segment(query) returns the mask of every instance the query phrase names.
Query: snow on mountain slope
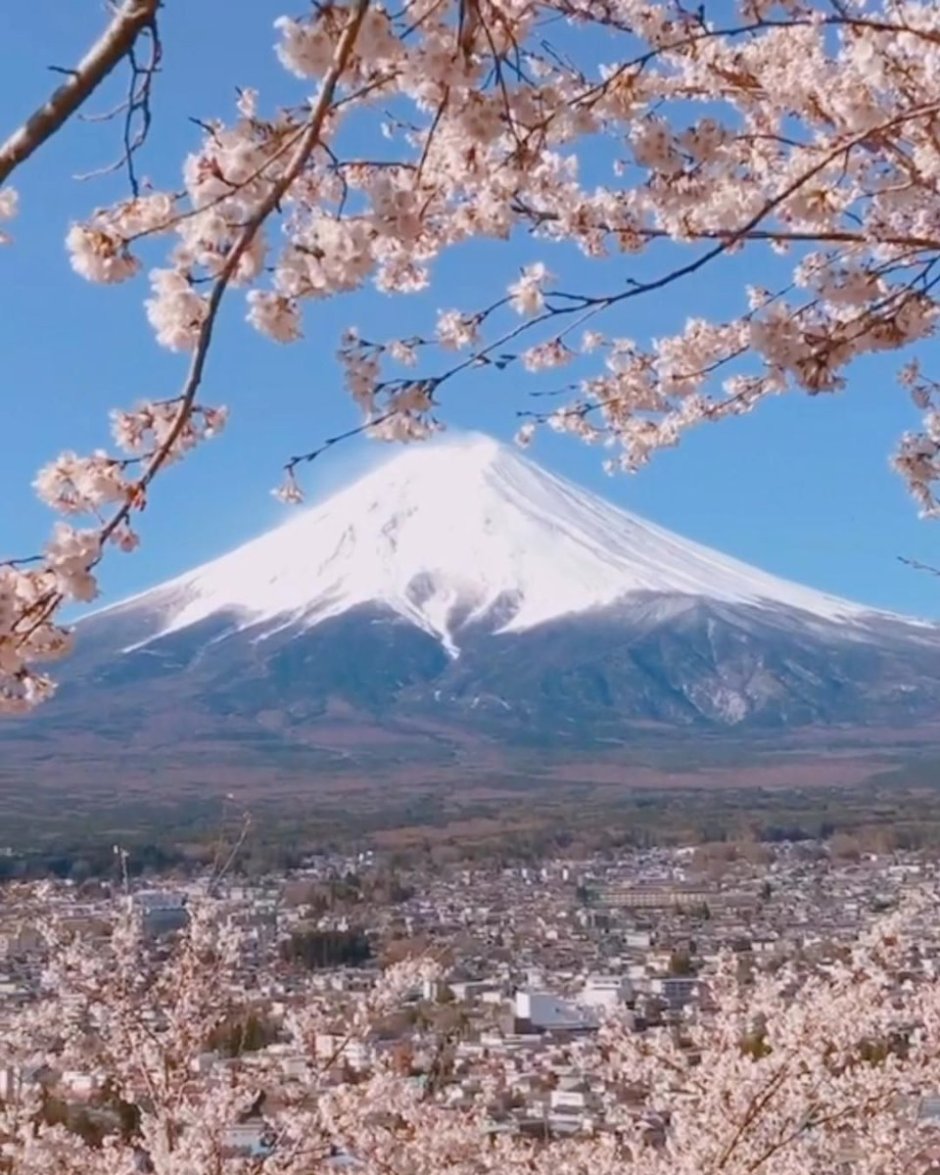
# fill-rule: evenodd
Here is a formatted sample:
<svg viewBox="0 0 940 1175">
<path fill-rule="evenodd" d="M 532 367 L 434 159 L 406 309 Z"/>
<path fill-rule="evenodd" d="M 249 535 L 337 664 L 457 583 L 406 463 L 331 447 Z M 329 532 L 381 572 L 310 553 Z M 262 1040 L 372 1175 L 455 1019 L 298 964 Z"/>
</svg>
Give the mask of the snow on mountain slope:
<svg viewBox="0 0 940 1175">
<path fill-rule="evenodd" d="M 721 602 L 800 611 L 810 616 L 853 626 L 893 617 L 777 578 L 657 527 L 546 471 L 489 437 L 471 435 L 406 448 L 347 488 L 234 551 L 117 608 L 151 609 L 161 620 L 135 647 L 218 614 L 234 614 L 261 639 L 289 625 L 310 627 L 364 603 L 381 603 L 436 637 L 453 656 L 459 652 L 461 627 L 488 619 L 494 631 L 521 632 L 560 617 L 608 606 L 637 593 L 681 594 Z"/>
</svg>

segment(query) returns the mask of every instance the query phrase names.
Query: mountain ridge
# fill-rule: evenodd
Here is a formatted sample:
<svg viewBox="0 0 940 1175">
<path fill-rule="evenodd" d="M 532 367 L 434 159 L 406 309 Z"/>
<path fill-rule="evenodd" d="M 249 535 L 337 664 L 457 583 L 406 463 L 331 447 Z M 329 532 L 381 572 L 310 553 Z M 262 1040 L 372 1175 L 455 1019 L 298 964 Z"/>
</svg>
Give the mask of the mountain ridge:
<svg viewBox="0 0 940 1175">
<path fill-rule="evenodd" d="M 361 603 L 380 601 L 441 640 L 450 655 L 458 654 L 453 627 L 483 622 L 489 612 L 502 611 L 501 632 L 523 631 L 563 616 L 611 605 L 635 593 L 658 592 L 765 606 L 782 604 L 824 619 L 859 622 L 886 621 L 933 628 L 929 623 L 858 604 L 776 577 L 678 536 L 544 470 L 491 438 L 475 434 L 409 447 L 327 499 L 229 553 L 159 586 L 94 614 L 100 616 L 136 605 L 159 604 L 171 615 L 162 629 L 140 642 L 181 629 L 222 610 L 243 613 L 247 626 L 289 617 L 310 627 Z"/>
<path fill-rule="evenodd" d="M 649 739 L 693 745 L 704 737 L 791 740 L 816 731 L 864 741 L 867 727 L 902 734 L 931 729 L 940 710 L 940 628 L 793 584 L 673 535 L 542 469 L 502 444 L 475 437 L 405 449 L 339 492 L 236 550 L 80 621 L 75 655 L 61 666 L 61 692 L 39 715 L 0 727 L 0 755 L 9 770 L 37 774 L 67 768 L 76 786 L 101 786 L 144 763 L 155 776 L 194 781 L 252 771 L 272 778 L 366 765 L 368 772 L 475 768 L 478 757 L 491 764 L 521 748 L 555 763 L 568 755 L 631 753 Z"/>
</svg>

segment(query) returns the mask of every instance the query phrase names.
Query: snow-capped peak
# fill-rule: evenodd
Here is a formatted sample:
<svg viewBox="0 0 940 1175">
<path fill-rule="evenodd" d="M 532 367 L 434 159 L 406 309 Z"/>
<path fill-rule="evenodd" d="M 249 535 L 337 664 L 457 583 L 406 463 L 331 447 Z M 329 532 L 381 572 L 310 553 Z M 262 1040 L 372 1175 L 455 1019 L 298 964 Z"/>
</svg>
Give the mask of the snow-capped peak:
<svg viewBox="0 0 940 1175">
<path fill-rule="evenodd" d="M 793 609 L 827 620 L 862 621 L 875 615 L 870 609 L 779 579 L 657 527 L 552 474 L 493 439 L 475 434 L 407 447 L 346 488 L 240 548 L 133 601 L 160 605 L 161 631 L 147 634 L 147 641 L 218 614 L 235 614 L 262 637 L 287 625 L 310 627 L 359 605 L 378 602 L 436 636 L 454 656 L 459 652 L 461 627 L 488 619 L 495 631 L 522 631 L 559 617 L 608 606 L 639 593 L 677 594 L 724 602 Z"/>
</svg>

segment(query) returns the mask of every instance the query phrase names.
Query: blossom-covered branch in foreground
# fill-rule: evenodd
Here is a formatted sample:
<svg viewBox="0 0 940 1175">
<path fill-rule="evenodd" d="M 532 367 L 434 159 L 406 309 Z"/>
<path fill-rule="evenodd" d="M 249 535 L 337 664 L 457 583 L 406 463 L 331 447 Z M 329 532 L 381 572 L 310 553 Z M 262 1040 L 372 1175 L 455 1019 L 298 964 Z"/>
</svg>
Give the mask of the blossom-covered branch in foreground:
<svg viewBox="0 0 940 1175">
<path fill-rule="evenodd" d="M 83 529 L 60 521 L 43 556 L 0 566 L 0 709 L 20 712 L 52 693 L 41 663 L 66 651 L 70 636 L 55 622 L 60 604 L 96 594 L 95 568 L 109 542 L 130 550 L 139 540 L 132 524 L 159 470 L 220 429 L 225 410 L 196 401 L 220 299 L 233 285 L 244 289 L 246 322 L 278 344 L 299 344 L 317 302 L 372 286 L 393 295 L 432 286 L 437 258 L 454 246 L 483 241 L 520 241 L 543 255 L 496 280 L 487 304 L 450 306 L 418 336 L 391 338 L 373 322 L 350 328 L 339 344 L 339 359 L 360 421 L 341 437 L 363 432 L 382 440 L 421 440 L 442 426 L 442 388 L 459 376 L 511 367 L 567 374 L 552 396 L 520 409 L 523 444 L 543 425 L 607 447 L 609 469 L 635 469 L 695 426 L 752 411 L 769 397 L 793 390 L 817 397 L 843 390 L 855 360 L 916 347 L 935 332 L 940 258 L 937 191 L 940 180 L 940 9 L 928 0 L 721 0 L 692 7 L 673 0 L 412 0 L 399 8 L 362 2 L 316 6 L 308 16 L 278 20 L 276 54 L 298 83 L 298 105 L 266 111 L 263 95 L 242 86 L 232 121 L 203 123 L 201 144 L 183 160 L 181 190 L 149 190 L 75 221 L 65 240 L 74 272 L 90 281 L 133 287 L 152 252 L 168 242 L 163 259 L 150 273 L 145 310 L 159 345 L 191 357 L 180 393 L 113 413 L 114 448 L 87 455 L 62 454 L 39 473 L 36 489 L 56 511 L 87 519 Z M 915 349 L 900 376 L 924 422 L 900 440 L 894 462 L 924 513 L 937 512 L 940 430 L 936 385 L 920 370 Z M 723 271 L 723 315 L 690 317 L 647 339 L 625 329 L 632 300 L 670 294 L 657 313 L 668 319 L 674 288 Z M 281 498 L 302 500 L 298 470 L 326 447 L 317 435 L 287 459 Z M 607 261 L 597 288 L 585 288 L 576 255 Z M 0 218 L 16 213 L 15 192 L 0 190 Z"/>
</svg>

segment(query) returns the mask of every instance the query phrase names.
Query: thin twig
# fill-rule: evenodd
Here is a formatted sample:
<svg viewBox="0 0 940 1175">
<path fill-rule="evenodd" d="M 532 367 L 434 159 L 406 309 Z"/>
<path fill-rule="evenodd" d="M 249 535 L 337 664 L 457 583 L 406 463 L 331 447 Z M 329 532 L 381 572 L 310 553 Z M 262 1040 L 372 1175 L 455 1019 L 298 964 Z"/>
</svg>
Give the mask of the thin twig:
<svg viewBox="0 0 940 1175">
<path fill-rule="evenodd" d="M 72 116 L 113 70 L 123 58 L 129 55 L 139 35 L 145 30 L 154 28 L 160 0 L 124 0 L 113 16 L 107 28 L 74 70 L 68 72 L 68 78 L 0 147 L 0 185 Z"/>
<path fill-rule="evenodd" d="M 173 425 L 125 501 L 99 533 L 102 553 L 105 544 L 118 528 L 126 522 L 145 495 L 145 491 L 170 457 L 192 414 L 196 394 L 201 383 L 217 317 L 224 296 L 241 260 L 269 215 L 279 207 L 285 195 L 306 164 L 318 141 L 339 81 L 344 71 L 370 1 L 358 0 L 337 43 L 333 59 L 296 149 L 282 176 L 271 185 L 271 189 L 247 222 L 230 250 L 208 297 L 205 316 L 199 330 L 188 372 L 179 396 L 180 407 Z M 20 636 L 18 643 L 21 647 L 33 632 L 52 615 L 63 599 L 61 592 L 53 591 L 38 601 L 35 610 L 38 615 L 33 625 Z"/>
<path fill-rule="evenodd" d="M 114 162 L 103 167 L 77 176 L 80 181 L 111 174 L 126 166 L 132 196 L 137 197 L 140 193 L 140 186 L 136 171 L 134 156 L 147 140 L 152 120 L 151 102 L 153 82 L 162 58 L 162 46 L 155 23 L 144 31 L 150 39 L 150 51 L 147 61 L 142 64 L 137 59 L 136 46 L 132 45 L 128 55 L 131 68 L 127 99 L 113 110 L 97 117 L 95 121 L 107 121 L 120 113 L 124 114 L 122 141 L 122 152 Z"/>
<path fill-rule="evenodd" d="M 896 556 L 899 562 L 915 570 L 927 572 L 940 577 L 940 568 L 924 563 L 915 559 L 902 556 Z"/>
<path fill-rule="evenodd" d="M 197 390 L 200 386 L 217 316 L 222 300 L 242 258 L 269 215 L 278 208 L 284 196 L 305 165 L 318 140 L 338 82 L 346 65 L 370 0 L 358 0 L 352 16 L 337 44 L 332 65 L 324 80 L 320 94 L 292 158 L 281 177 L 272 186 L 268 194 L 248 221 L 230 251 L 209 296 L 205 318 L 200 329 L 187 377 L 180 395 L 180 409 L 173 427 L 136 485 L 138 494 L 145 490 L 166 462 L 189 419 Z M 128 518 L 133 509 L 133 502 L 128 502 L 114 515 L 101 534 L 102 543 Z"/>
</svg>

